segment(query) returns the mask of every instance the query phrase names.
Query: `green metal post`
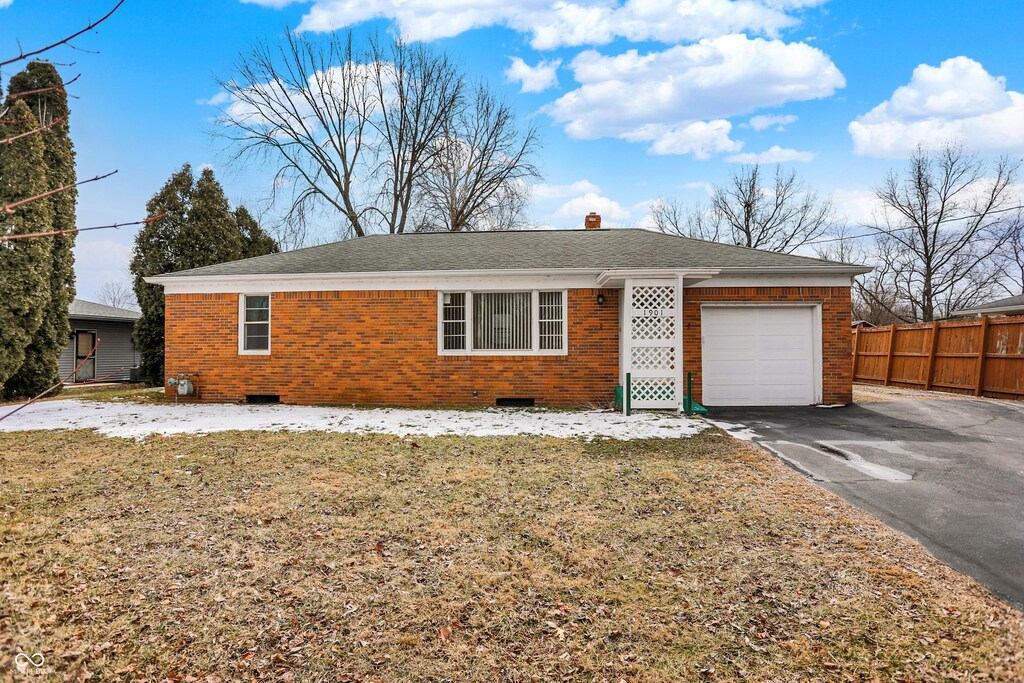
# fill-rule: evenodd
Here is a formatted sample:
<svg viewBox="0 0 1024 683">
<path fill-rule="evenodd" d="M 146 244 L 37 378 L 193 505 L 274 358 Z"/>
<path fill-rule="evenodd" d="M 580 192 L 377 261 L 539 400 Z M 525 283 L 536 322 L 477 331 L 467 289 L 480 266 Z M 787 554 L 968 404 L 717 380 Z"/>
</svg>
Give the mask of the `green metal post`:
<svg viewBox="0 0 1024 683">
<path fill-rule="evenodd" d="M 626 414 L 627 416 L 631 415 L 631 373 L 626 373 L 626 387 L 625 398 L 624 402 Z"/>
<path fill-rule="evenodd" d="M 692 387 L 692 372 L 688 371 L 686 374 L 686 392 L 684 406 L 686 415 L 688 416 L 692 415 L 693 410 Z"/>
</svg>

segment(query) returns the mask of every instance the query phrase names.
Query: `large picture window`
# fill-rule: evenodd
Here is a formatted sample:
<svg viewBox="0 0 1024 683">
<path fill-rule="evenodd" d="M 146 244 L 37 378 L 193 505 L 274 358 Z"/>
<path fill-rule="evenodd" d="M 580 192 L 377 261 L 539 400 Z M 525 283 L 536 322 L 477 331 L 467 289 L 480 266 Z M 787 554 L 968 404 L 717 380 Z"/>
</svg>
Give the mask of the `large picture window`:
<svg viewBox="0 0 1024 683">
<path fill-rule="evenodd" d="M 566 349 L 565 291 L 492 291 L 488 292 L 445 292 L 441 294 L 439 328 L 439 352 L 444 353 L 474 353 L 488 355 L 513 354 L 564 354 Z"/>
<path fill-rule="evenodd" d="M 268 354 L 270 350 L 270 294 L 260 294 L 258 295 L 241 295 L 240 302 L 239 349 L 240 353 L 259 354 Z"/>
</svg>

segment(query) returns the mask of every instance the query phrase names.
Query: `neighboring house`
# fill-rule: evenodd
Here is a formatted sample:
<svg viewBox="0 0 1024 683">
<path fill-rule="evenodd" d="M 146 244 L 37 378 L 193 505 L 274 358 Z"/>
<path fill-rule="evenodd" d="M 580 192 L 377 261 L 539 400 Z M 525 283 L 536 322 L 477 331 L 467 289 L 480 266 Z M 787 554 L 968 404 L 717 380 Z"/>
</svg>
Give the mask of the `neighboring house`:
<svg viewBox="0 0 1024 683">
<path fill-rule="evenodd" d="M 139 359 L 132 337 L 133 323 L 141 316 L 139 312 L 83 300 L 75 299 L 69 307 L 69 318 L 71 330 L 69 343 L 62 354 L 59 363 L 61 377 L 65 378 L 74 373 L 68 383 L 84 382 L 102 378 L 106 381 L 125 381 L 131 379 L 131 369 L 138 367 Z M 90 353 L 98 340 L 99 344 L 91 358 Z"/>
<path fill-rule="evenodd" d="M 858 329 L 867 328 L 873 328 L 877 326 L 872 323 L 865 320 L 853 320 L 851 324 L 851 329 L 855 331 Z"/>
<path fill-rule="evenodd" d="M 687 372 L 693 372 L 694 399 L 708 405 L 795 405 L 848 403 L 851 399 L 850 279 L 868 268 L 679 237 L 637 229 L 600 229 L 600 218 L 592 213 L 584 230 L 564 230 L 378 235 L 146 278 L 166 289 L 166 378 L 195 373 L 201 400 L 414 405 L 608 405 L 629 374 L 634 408 L 679 408 Z"/>
<path fill-rule="evenodd" d="M 994 316 L 1017 315 L 1024 315 L 1024 294 L 1001 299 L 977 306 L 965 309 L 954 311 L 951 316 Z"/>
</svg>

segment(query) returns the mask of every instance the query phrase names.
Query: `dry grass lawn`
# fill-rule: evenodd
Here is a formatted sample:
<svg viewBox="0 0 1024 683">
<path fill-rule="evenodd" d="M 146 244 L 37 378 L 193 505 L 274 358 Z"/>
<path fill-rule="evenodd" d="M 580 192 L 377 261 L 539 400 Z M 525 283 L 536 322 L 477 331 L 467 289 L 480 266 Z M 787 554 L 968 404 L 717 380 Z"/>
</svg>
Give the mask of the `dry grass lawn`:
<svg viewBox="0 0 1024 683">
<path fill-rule="evenodd" d="M 152 438 L 140 443 L 79 432 L 0 434 L 0 676 L 11 675 L 17 651 L 46 655 L 40 674 L 59 680 L 531 681 L 826 680 L 853 681 L 1024 680 L 1022 616 L 928 555 L 922 548 L 793 473 L 755 448 L 710 431 L 687 441 L 585 443 L 535 438 L 438 438 L 233 432 L 204 437 Z"/>
</svg>

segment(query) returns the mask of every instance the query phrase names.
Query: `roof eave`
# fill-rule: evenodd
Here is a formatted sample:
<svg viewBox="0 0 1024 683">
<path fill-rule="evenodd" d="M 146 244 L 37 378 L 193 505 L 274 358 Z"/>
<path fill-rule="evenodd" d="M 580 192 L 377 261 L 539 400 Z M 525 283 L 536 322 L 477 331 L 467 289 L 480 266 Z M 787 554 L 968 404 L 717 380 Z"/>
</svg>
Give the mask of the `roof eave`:
<svg viewBox="0 0 1024 683">
<path fill-rule="evenodd" d="M 974 308 L 954 311 L 949 315 L 954 316 L 968 316 L 994 314 L 1012 315 L 1017 314 L 1024 314 L 1024 305 L 1014 305 L 1013 306 Z"/>
<path fill-rule="evenodd" d="M 861 275 L 872 271 L 873 267 L 833 263 L 778 266 L 748 266 L 722 267 L 719 274 L 746 274 L 762 272 L 769 272 L 775 274 L 793 275 L 808 274 Z"/>
<path fill-rule="evenodd" d="M 103 321 L 104 322 L 118 322 L 133 323 L 138 320 L 141 315 L 136 317 L 125 317 L 103 316 L 92 315 L 70 314 L 68 315 L 69 320 Z"/>
<path fill-rule="evenodd" d="M 357 278 L 385 277 L 390 278 L 421 278 L 426 276 L 447 277 L 467 277 L 485 275 L 518 276 L 545 275 L 589 275 L 600 276 L 605 272 L 626 273 L 636 273 L 630 277 L 672 277 L 682 274 L 704 275 L 708 277 L 727 274 L 818 275 L 824 274 L 841 275 L 856 275 L 870 272 L 872 268 L 845 264 L 810 264 L 795 266 L 760 266 L 708 268 L 663 268 L 657 269 L 573 268 L 443 270 L 391 271 L 360 271 L 305 273 L 266 273 L 203 275 L 164 275 L 145 277 L 147 283 L 161 285 L 184 281 L 199 282 L 236 282 L 257 279 L 285 279 L 297 281 L 344 277 Z"/>
</svg>

